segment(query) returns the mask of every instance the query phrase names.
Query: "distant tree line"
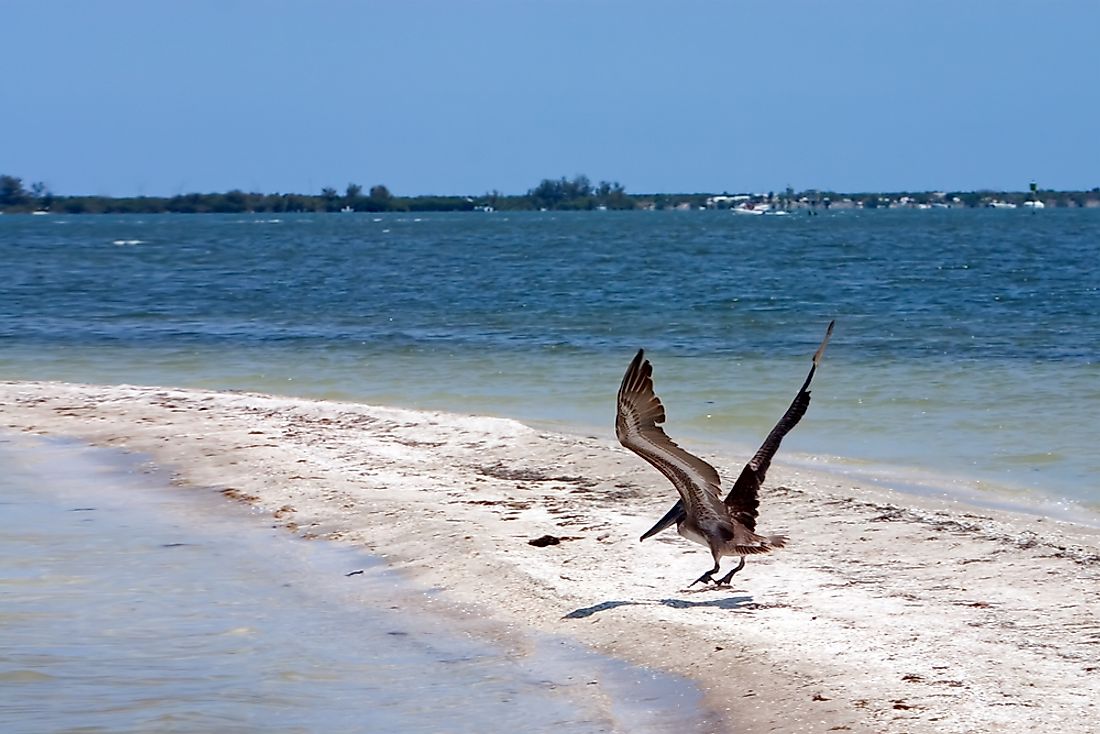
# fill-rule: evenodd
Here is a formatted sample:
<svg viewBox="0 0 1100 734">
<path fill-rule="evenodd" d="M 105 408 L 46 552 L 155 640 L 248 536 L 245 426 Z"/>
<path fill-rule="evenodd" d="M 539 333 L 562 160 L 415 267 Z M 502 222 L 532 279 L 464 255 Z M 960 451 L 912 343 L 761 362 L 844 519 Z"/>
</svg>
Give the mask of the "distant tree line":
<svg viewBox="0 0 1100 734">
<path fill-rule="evenodd" d="M 343 212 L 409 212 L 499 210 L 569 210 L 690 209 L 730 205 L 733 200 L 764 202 L 783 209 L 837 205 L 871 208 L 905 205 L 947 204 L 962 207 L 982 207 L 995 200 L 1019 204 L 1034 198 L 1050 206 L 1078 207 L 1100 206 L 1100 186 L 1089 191 L 995 192 L 991 191 L 945 192 L 842 193 L 816 190 L 774 192 L 738 195 L 698 193 L 690 194 L 628 194 L 620 182 L 601 181 L 594 185 L 586 175 L 555 179 L 545 179 L 522 195 L 508 195 L 495 191 L 477 196 L 395 196 L 381 183 L 365 191 L 359 184 L 349 183 L 342 193 L 331 187 L 324 187 L 319 194 L 259 193 L 234 190 L 222 193 L 191 193 L 165 197 L 66 196 L 53 194 L 43 181 L 25 185 L 22 178 L 0 174 L 0 213 L 26 213 L 38 211 L 73 214 L 90 213 L 242 213 Z"/>
<path fill-rule="evenodd" d="M 602 208 L 611 209 L 635 209 L 635 200 L 626 194 L 624 186 L 617 182 L 602 181 L 594 187 L 587 176 L 580 175 L 570 180 L 563 177 L 557 180 L 544 179 L 534 188 L 529 190 L 521 200 L 528 208 L 586 210 Z"/>
</svg>

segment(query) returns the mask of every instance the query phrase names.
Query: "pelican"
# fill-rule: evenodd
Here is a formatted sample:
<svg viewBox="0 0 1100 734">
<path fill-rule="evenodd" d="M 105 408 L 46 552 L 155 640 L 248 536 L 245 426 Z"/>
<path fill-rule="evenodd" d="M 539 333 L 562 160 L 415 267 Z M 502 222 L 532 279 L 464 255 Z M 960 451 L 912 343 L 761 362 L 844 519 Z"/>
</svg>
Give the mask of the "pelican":
<svg viewBox="0 0 1100 734">
<path fill-rule="evenodd" d="M 734 575 L 744 567 L 746 555 L 762 554 L 785 546 L 788 537 L 781 535 L 759 535 L 755 532 L 759 491 L 771 462 L 784 436 L 799 422 L 810 402 L 809 386 L 831 335 L 835 321 L 830 321 L 823 341 L 813 356 L 811 368 L 799 392 L 752 459 L 746 464 L 724 501 L 720 499 L 721 481 L 716 469 L 707 462 L 681 448 L 671 440 L 660 426 L 665 420 L 664 406 L 653 390 L 652 367 L 640 348 L 624 375 L 617 399 L 616 434 L 621 443 L 657 469 L 669 480 L 680 495 L 680 501 L 641 537 L 642 541 L 676 522 L 679 535 L 710 548 L 715 566 L 691 583 L 713 583 L 717 586 L 728 585 Z M 740 556 L 740 564 L 718 581 L 712 577 L 719 572 L 723 556 Z"/>
</svg>

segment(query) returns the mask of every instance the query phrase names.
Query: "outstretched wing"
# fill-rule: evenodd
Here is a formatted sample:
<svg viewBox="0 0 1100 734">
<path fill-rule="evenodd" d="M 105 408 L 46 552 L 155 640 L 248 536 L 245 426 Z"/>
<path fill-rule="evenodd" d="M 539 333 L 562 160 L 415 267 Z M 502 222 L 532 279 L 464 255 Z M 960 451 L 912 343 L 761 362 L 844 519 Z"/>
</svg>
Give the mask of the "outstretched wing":
<svg viewBox="0 0 1100 734">
<path fill-rule="evenodd" d="M 752 459 L 747 463 L 725 499 L 732 518 L 744 525 L 750 530 L 755 530 L 758 505 L 758 492 L 764 481 L 772 459 L 786 434 L 795 427 L 805 413 L 810 402 L 810 384 L 834 328 L 835 320 L 829 323 L 824 339 L 813 356 L 811 368 L 800 390 L 784 414 L 770 432 Z M 649 530 L 641 537 L 642 541 L 677 522 L 684 515 L 683 504 L 677 503 Z"/>
<path fill-rule="evenodd" d="M 621 444 L 638 455 L 657 469 L 671 482 L 681 496 L 681 504 L 691 508 L 700 518 L 712 515 L 717 522 L 728 524 L 726 508 L 719 498 L 720 480 L 718 473 L 712 465 L 681 448 L 667 436 L 659 424 L 666 420 L 662 403 L 653 390 L 652 367 L 649 361 L 644 359 L 644 350 L 639 350 L 624 376 L 617 398 L 616 434 Z"/>
<path fill-rule="evenodd" d="M 754 531 L 758 505 L 758 492 L 765 479 L 768 468 L 783 439 L 798 423 L 805 414 L 811 399 L 809 388 L 818 365 L 830 338 L 835 324 L 834 320 L 829 323 L 822 342 L 813 356 L 811 368 L 801 388 L 784 414 L 770 432 L 752 459 L 746 464 L 737 480 L 725 498 L 725 502 L 732 516 Z"/>
</svg>

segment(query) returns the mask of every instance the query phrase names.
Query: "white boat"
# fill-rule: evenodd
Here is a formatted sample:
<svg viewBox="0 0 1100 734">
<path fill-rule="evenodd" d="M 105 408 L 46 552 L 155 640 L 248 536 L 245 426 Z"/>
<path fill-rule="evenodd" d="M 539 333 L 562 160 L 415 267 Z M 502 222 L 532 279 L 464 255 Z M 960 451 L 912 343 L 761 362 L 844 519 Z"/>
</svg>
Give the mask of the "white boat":
<svg viewBox="0 0 1100 734">
<path fill-rule="evenodd" d="M 988 207 L 996 209 L 1013 209 L 1017 208 L 1017 205 L 1013 203 L 998 200 L 994 200 L 989 202 Z"/>
<path fill-rule="evenodd" d="M 1044 209 L 1045 207 L 1044 202 L 1036 200 L 1028 200 L 1023 203 L 1024 207 L 1035 209 Z"/>
<path fill-rule="evenodd" d="M 767 204 L 761 203 L 755 204 L 748 201 L 730 209 L 734 214 L 755 215 L 764 215 L 771 207 Z"/>
</svg>

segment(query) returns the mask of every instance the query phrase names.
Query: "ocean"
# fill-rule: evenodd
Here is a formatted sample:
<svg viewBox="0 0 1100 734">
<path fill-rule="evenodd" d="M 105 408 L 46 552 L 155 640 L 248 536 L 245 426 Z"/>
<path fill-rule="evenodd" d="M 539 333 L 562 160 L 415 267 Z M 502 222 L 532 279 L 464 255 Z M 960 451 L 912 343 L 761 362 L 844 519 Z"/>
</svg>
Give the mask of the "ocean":
<svg viewBox="0 0 1100 734">
<path fill-rule="evenodd" d="M 829 319 L 837 328 L 815 381 L 810 412 L 785 443 L 779 458 L 911 491 L 954 494 L 979 503 L 1017 503 L 1060 518 L 1092 520 L 1100 505 L 1097 409 L 1100 405 L 1100 210 L 951 210 L 834 211 L 820 216 L 738 217 L 722 211 L 654 212 L 88 216 L 0 216 L 0 378 L 170 385 L 245 390 L 507 416 L 560 429 L 612 436 L 615 390 L 635 350 L 644 347 L 654 364 L 656 386 L 668 409 L 667 431 L 689 448 L 740 455 L 752 450 L 795 395 Z"/>
</svg>

